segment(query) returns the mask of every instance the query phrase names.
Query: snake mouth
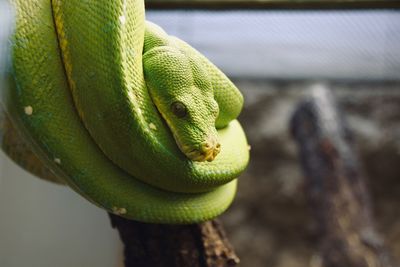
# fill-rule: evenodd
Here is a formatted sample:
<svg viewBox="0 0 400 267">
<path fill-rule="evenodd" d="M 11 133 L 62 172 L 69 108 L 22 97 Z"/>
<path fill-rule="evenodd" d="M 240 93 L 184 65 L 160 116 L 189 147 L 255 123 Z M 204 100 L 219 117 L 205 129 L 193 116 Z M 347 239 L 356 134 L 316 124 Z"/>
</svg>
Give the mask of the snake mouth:
<svg viewBox="0 0 400 267">
<path fill-rule="evenodd" d="M 213 137 L 209 138 L 197 145 L 189 145 L 180 143 L 177 138 L 175 138 L 178 145 L 178 146 L 185 156 L 191 160 L 201 162 L 207 161 L 210 162 L 214 160 L 221 150 L 221 146 L 217 139 Z"/>
</svg>

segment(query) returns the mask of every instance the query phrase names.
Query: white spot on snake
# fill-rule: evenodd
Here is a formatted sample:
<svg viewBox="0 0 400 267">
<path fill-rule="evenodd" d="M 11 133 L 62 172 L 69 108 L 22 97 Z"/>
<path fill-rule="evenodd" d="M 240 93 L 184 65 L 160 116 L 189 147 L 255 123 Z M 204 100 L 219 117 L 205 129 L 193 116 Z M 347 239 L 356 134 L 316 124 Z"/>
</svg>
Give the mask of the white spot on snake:
<svg viewBox="0 0 400 267">
<path fill-rule="evenodd" d="M 149 128 L 153 130 L 157 130 L 157 128 L 155 124 L 154 123 L 150 123 L 149 126 Z"/>
<path fill-rule="evenodd" d="M 131 57 L 135 57 L 136 53 L 137 52 L 133 49 L 126 49 L 126 51 L 127 55 Z"/>
<path fill-rule="evenodd" d="M 125 16 L 123 15 L 119 17 L 119 19 L 121 23 L 121 24 L 125 24 L 126 20 Z"/>
<path fill-rule="evenodd" d="M 124 208 L 113 207 L 112 209 L 113 213 L 118 215 L 122 215 L 127 213 L 127 210 Z"/>
<path fill-rule="evenodd" d="M 59 158 L 54 158 L 54 162 L 58 164 L 61 164 L 61 159 Z"/>
<path fill-rule="evenodd" d="M 126 22 L 126 9 L 127 5 L 126 0 L 124 0 L 123 3 L 123 8 L 122 6 L 123 10 L 123 14 L 119 17 L 119 19 L 122 25 L 123 23 L 123 26 Z"/>
<path fill-rule="evenodd" d="M 128 91 L 128 95 L 130 99 L 134 101 L 136 98 L 136 96 L 134 92 L 132 91 Z"/>
<path fill-rule="evenodd" d="M 249 144 L 247 147 L 249 151 L 251 150 L 251 146 Z"/>
<path fill-rule="evenodd" d="M 33 113 L 33 108 L 30 106 L 26 106 L 25 108 L 24 106 L 24 111 L 26 115 L 32 115 Z"/>
</svg>

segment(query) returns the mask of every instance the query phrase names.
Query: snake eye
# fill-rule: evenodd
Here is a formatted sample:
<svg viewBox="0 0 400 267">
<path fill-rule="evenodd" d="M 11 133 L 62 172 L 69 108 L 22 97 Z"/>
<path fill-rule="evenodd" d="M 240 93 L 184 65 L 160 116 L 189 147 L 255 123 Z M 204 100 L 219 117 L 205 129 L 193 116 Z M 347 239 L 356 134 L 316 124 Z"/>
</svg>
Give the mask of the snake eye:
<svg viewBox="0 0 400 267">
<path fill-rule="evenodd" d="M 186 106 L 182 103 L 178 101 L 173 103 L 172 103 L 171 107 L 172 111 L 178 118 L 182 118 L 186 116 L 187 112 Z"/>
</svg>

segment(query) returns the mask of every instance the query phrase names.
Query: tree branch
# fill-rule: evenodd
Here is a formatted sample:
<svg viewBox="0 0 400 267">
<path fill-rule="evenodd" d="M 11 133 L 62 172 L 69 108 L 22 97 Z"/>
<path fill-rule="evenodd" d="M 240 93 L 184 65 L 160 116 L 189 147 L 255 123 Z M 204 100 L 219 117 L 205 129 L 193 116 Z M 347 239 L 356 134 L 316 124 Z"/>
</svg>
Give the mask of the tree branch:
<svg viewBox="0 0 400 267">
<path fill-rule="evenodd" d="M 232 247 L 227 239 L 223 228 L 218 220 L 209 221 L 201 224 L 183 225 L 175 225 L 153 224 L 144 223 L 128 220 L 109 213 L 113 227 L 118 230 L 122 241 L 124 243 L 125 267 L 186 267 L 219 267 L 238 266 L 239 260 Z"/>
<path fill-rule="evenodd" d="M 359 161 L 352 147 L 352 136 L 342 116 L 338 110 L 332 93 L 323 85 L 317 85 L 312 88 L 310 98 L 300 103 L 292 118 L 291 129 L 298 146 L 302 167 L 307 180 L 306 192 L 317 227 L 319 247 L 323 261 L 324 267 L 390 267 L 394 266 L 384 245 L 383 239 L 376 232 L 372 216 L 370 196 L 365 183 L 365 176 L 361 169 Z"/>
</svg>

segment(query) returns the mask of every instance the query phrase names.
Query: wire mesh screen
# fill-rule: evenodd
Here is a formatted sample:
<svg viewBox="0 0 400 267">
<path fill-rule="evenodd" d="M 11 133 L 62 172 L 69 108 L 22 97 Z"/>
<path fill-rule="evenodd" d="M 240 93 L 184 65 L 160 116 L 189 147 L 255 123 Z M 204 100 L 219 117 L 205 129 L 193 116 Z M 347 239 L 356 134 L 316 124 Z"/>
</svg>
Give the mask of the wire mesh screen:
<svg viewBox="0 0 400 267">
<path fill-rule="evenodd" d="M 400 11 L 381 10 L 377 11 L 227 11 L 223 12 L 213 11 L 147 11 L 147 19 L 159 24 L 170 34 L 175 35 L 185 40 L 203 53 L 230 76 L 257 78 L 345 79 L 398 80 L 400 71 Z"/>
<path fill-rule="evenodd" d="M 226 73 L 233 78 L 244 95 L 245 105 L 240 118 L 251 145 L 251 160 L 248 170 L 240 179 L 238 197 L 232 209 L 222 217 L 232 242 L 240 257 L 243 266 L 304 267 L 336 266 L 368 266 L 364 265 L 340 264 L 334 265 L 322 264 L 323 260 L 318 252 L 321 236 L 317 223 L 311 219 L 310 211 L 315 210 L 307 200 L 312 195 L 305 190 L 311 186 L 299 167 L 299 163 L 310 157 L 298 155 L 288 126 L 294 112 L 305 96 L 309 99 L 311 80 L 330 80 L 325 82 L 337 96 L 341 111 L 346 118 L 362 162 L 362 170 L 366 172 L 376 214 L 377 224 L 395 257 L 400 258 L 400 231 L 398 206 L 400 189 L 399 176 L 400 126 L 399 122 L 400 104 L 400 12 L 392 10 L 334 11 L 321 10 L 305 11 L 155 11 L 147 12 L 147 18 L 163 27 L 170 34 L 175 35 L 188 42 L 207 56 Z M 345 254 L 334 251 L 330 253 L 337 258 Z M 341 216 L 336 216 L 331 221 L 339 221 Z M 321 107 L 329 106 L 322 100 Z M 323 120 L 332 120 L 330 115 Z M 324 194 L 325 199 L 334 201 Z M 354 251 L 347 246 L 347 251 Z"/>
<path fill-rule="evenodd" d="M 244 108 L 239 118 L 251 146 L 251 159 L 247 170 L 239 179 L 238 195 L 233 205 L 221 218 L 230 239 L 241 260 L 241 266 L 262 267 L 321 267 L 324 255 L 320 253 L 319 241 L 322 235 L 311 212 L 315 207 L 308 202 L 310 185 L 300 167 L 303 158 L 299 157 L 289 124 L 299 104 L 309 99 L 311 80 L 328 80 L 311 88 L 331 88 L 351 131 L 350 139 L 354 139 L 372 196 L 377 227 L 396 259 L 400 263 L 400 171 L 399 167 L 400 157 L 400 10 L 376 10 L 286 10 L 186 11 L 170 10 L 146 10 L 147 19 L 161 26 L 170 34 L 179 37 L 198 49 L 232 78 L 244 96 Z M 0 267 L 38 266 L 42 267 L 65 266 L 118 266 L 122 266 L 121 247 L 116 232 L 112 230 L 105 212 L 93 206 L 69 189 L 56 186 L 34 178 L 11 161 L 4 152 L 0 152 Z M 0 76 L 9 66 L 4 62 L 11 57 L 5 50 L 9 43 L 5 20 L 9 14 L 0 1 Z M 350 234 L 345 247 L 348 252 L 356 251 L 347 246 L 365 240 Z M 322 119 L 332 121 L 332 106 L 320 101 L 319 107 L 327 106 L 329 112 Z M 332 151 L 327 139 L 321 139 L 317 146 Z M 312 90 L 314 98 L 326 100 L 320 90 Z M 347 224 L 338 215 L 330 221 Z M 322 193 L 320 199 L 336 202 Z M 374 241 L 374 236 L 367 232 L 367 241 Z M 364 242 L 366 246 L 379 245 L 380 239 L 375 243 Z M 349 264 L 343 264 L 338 267 L 356 267 Z M 333 249 L 332 255 L 340 257 Z M 0 142 L 3 133 L 0 128 Z"/>
</svg>

